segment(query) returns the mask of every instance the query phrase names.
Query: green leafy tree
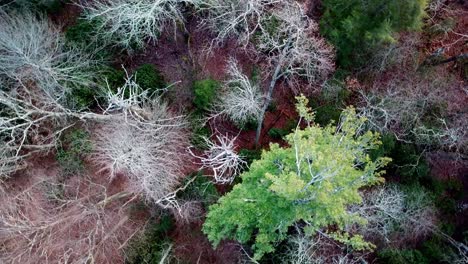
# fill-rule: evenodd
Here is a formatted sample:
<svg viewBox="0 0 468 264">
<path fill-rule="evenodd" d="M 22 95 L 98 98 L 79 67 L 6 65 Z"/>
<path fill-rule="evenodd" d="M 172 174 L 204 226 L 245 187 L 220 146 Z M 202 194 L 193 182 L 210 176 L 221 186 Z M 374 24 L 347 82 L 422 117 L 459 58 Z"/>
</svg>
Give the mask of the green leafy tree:
<svg viewBox="0 0 468 264">
<path fill-rule="evenodd" d="M 392 33 L 404 30 L 415 30 L 421 27 L 424 10 L 427 4 L 427 0 L 395 0 L 391 1 L 385 0 L 350 0 L 346 1 L 340 0 L 324 0 L 323 4 L 325 12 L 321 20 L 321 30 L 325 37 L 337 48 L 338 61 L 343 67 L 348 67 L 355 63 L 357 67 L 364 62 L 370 52 L 381 44 L 394 41 Z"/>
<path fill-rule="evenodd" d="M 363 201 L 357 189 L 382 181 L 380 168 L 390 160 L 382 157 L 373 162 L 366 151 L 374 149 L 380 144 L 378 133 L 360 131 L 364 125 L 365 119 L 357 117 L 354 108 L 347 108 L 343 113 L 339 125 L 323 127 L 310 124 L 314 116 L 307 107 L 307 98 L 299 97 L 298 112 L 309 125 L 304 129 L 298 129 L 285 137 L 290 147 L 283 148 L 276 144 L 270 144 L 270 151 L 264 151 L 260 159 L 253 162 L 249 171 L 242 173 L 242 183 L 236 185 L 230 193 L 220 199 L 218 203 L 211 205 L 203 230 L 215 247 L 223 239 L 235 239 L 242 243 L 253 242 L 254 258 L 259 259 L 266 253 L 274 251 L 274 244 L 286 239 L 288 228 L 300 221 L 307 223 L 306 232 L 312 234 L 334 224 L 339 229 L 329 235 L 358 249 L 372 247 L 359 236 L 352 236 L 340 230 L 347 224 L 363 221 L 362 219 L 347 212 L 347 205 Z"/>
</svg>

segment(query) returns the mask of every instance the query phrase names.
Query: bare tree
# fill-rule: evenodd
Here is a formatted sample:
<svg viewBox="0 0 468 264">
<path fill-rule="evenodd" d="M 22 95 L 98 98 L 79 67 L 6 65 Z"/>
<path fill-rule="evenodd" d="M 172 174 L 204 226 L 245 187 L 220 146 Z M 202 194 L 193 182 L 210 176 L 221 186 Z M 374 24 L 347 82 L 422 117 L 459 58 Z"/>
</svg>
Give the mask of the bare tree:
<svg viewBox="0 0 468 264">
<path fill-rule="evenodd" d="M 75 48 L 66 48 L 64 40 L 58 28 L 50 23 L 45 17 L 23 10 L 21 14 L 12 13 L 10 14 L 0 9 L 0 74 L 12 80 L 13 86 L 18 83 L 27 84 L 31 82 L 38 86 L 47 95 L 55 99 L 66 99 L 65 95 L 70 92 L 73 87 L 91 85 L 97 73 L 90 68 L 97 63 L 89 56 Z"/>
<path fill-rule="evenodd" d="M 0 250 L 0 260 L 5 263 L 68 263 L 72 264 L 91 263 L 115 263 L 115 257 L 121 255 L 127 241 L 142 229 L 143 223 L 133 222 L 125 213 L 125 202 L 132 198 L 126 193 L 119 193 L 108 196 L 106 187 L 86 180 L 77 181 L 71 186 L 41 180 L 15 194 L 12 190 L 3 195 L 0 207 L 0 242 L 3 246 Z"/>
<path fill-rule="evenodd" d="M 227 183 L 232 183 L 236 176 L 239 175 L 246 163 L 235 151 L 235 143 L 236 137 L 231 138 L 226 135 L 216 135 L 216 141 L 213 141 L 207 138 L 204 138 L 208 149 L 205 151 L 203 156 L 199 156 L 191 152 L 192 156 L 193 156 L 201 161 L 201 169 L 209 169 L 213 174 L 216 183 L 226 184 Z"/>
<path fill-rule="evenodd" d="M 275 21 L 277 25 L 268 30 L 262 31 L 259 35 L 258 40 L 258 49 L 266 54 L 266 60 L 272 65 L 272 69 L 276 67 L 281 67 L 280 74 L 276 78 L 286 77 L 289 80 L 291 88 L 294 89 L 295 79 L 300 78 L 304 78 L 311 84 L 323 81 L 334 69 L 333 57 L 334 57 L 332 48 L 326 43 L 324 39 L 318 37 L 318 25 L 306 15 L 304 7 L 296 3 L 292 3 L 284 1 L 277 5 L 271 10 L 270 19 Z"/>
<path fill-rule="evenodd" d="M 251 38 L 258 30 L 263 31 L 264 29 L 264 21 L 268 15 L 268 11 L 271 6 L 279 2 L 278 0 L 207 0 L 201 7 L 204 16 L 202 20 L 201 26 L 209 29 L 216 34 L 216 37 L 212 40 L 211 47 L 221 46 L 228 38 L 234 38 L 245 47 L 248 46 Z"/>
<path fill-rule="evenodd" d="M 13 172 L 22 167 L 24 158 L 38 151 L 46 151 L 55 146 L 55 140 L 69 124 L 67 117 L 81 118 L 81 114 L 68 109 L 69 99 L 68 95 L 74 87 L 91 85 L 97 73 L 90 70 L 95 63 L 90 57 L 77 49 L 66 47 L 64 40 L 59 30 L 44 17 L 23 9 L 22 14 L 0 10 L 0 138 L 3 148 L 1 152 L 2 158 L 0 174 L 5 175 Z"/>
<path fill-rule="evenodd" d="M 448 87 L 446 80 L 432 79 L 427 80 L 418 78 L 413 76 L 415 79 L 411 79 L 392 80 L 382 89 L 375 87 L 372 92 L 361 92 L 362 103 L 359 109 L 361 114 L 365 116 L 371 129 L 384 133 L 391 133 L 395 135 L 398 140 L 415 143 L 421 146 L 435 146 L 445 150 L 465 154 L 467 150 L 468 135 L 465 129 L 466 125 L 466 112 L 452 109 L 453 114 L 447 111 L 443 112 L 436 110 L 450 103 L 455 105 L 457 100 L 463 99 L 461 97 L 455 100 L 448 98 L 445 89 L 453 89 Z M 425 121 L 430 118 L 432 127 L 428 127 Z"/>
<path fill-rule="evenodd" d="M 260 117 L 261 111 L 262 109 L 263 97 L 257 83 L 253 83 L 245 74 L 243 74 L 236 60 L 231 58 L 228 63 L 228 71 L 229 79 L 225 82 L 223 91 L 218 102 L 214 108 L 212 117 L 222 116 L 226 116 L 235 123 L 241 126 L 243 126 L 249 122 L 257 122 Z"/>
<path fill-rule="evenodd" d="M 100 125 L 95 132 L 93 160 L 100 170 L 108 174 L 111 179 L 120 174 L 124 174 L 132 181 L 134 191 L 143 192 L 152 202 L 157 202 L 171 192 L 177 184 L 181 176 L 184 165 L 184 151 L 188 145 L 188 140 L 185 129 L 185 122 L 183 116 L 177 116 L 172 113 L 167 105 L 160 98 L 149 95 L 147 91 L 143 91 L 135 82 L 132 77 L 128 77 L 127 81 L 122 87 L 118 88 L 116 93 L 109 90 L 107 94 L 108 104 L 102 115 L 108 115 L 113 118 Z"/>
<path fill-rule="evenodd" d="M 93 1 L 83 7 L 86 11 L 85 15 L 86 19 L 98 21 L 99 25 L 97 32 L 99 36 L 105 39 L 110 43 L 116 43 L 126 48 L 131 48 L 135 46 L 144 47 L 145 42 L 149 40 L 156 40 L 161 32 L 170 24 L 172 23 L 174 30 L 177 24 L 184 21 L 182 10 L 184 5 L 198 5 L 199 0 L 117 0 L 115 1 L 103 0 Z"/>
<path fill-rule="evenodd" d="M 229 38 L 233 38 L 245 48 L 253 46 L 259 58 L 267 62 L 267 72 L 271 79 L 262 108 L 259 115 L 259 121 L 257 129 L 256 141 L 258 145 L 264 116 L 267 108 L 270 103 L 276 83 L 281 79 L 286 79 L 289 85 L 294 91 L 298 91 L 298 80 L 305 79 L 310 84 L 322 81 L 334 68 L 333 59 L 334 55 L 331 47 L 322 39 L 318 37 L 318 26 L 306 14 L 304 7 L 296 2 L 281 0 L 238 0 L 234 1 L 216 0 L 210 0 L 206 6 L 202 25 L 208 27 L 217 35 L 211 44 L 211 48 L 219 45 Z"/>
<path fill-rule="evenodd" d="M 299 264 L 322 264 L 326 263 L 339 264 L 349 264 L 366 263 L 364 258 L 367 253 L 353 252 L 353 254 L 348 253 L 345 246 L 340 244 L 321 232 L 317 233 L 319 234 L 313 236 L 301 234 L 289 237 L 287 248 L 285 252 L 281 256 L 282 263 Z"/>
<path fill-rule="evenodd" d="M 367 224 L 360 227 L 358 232 L 361 232 L 368 237 L 380 240 L 383 244 L 399 245 L 414 241 L 432 232 L 436 222 L 435 209 L 432 204 L 428 193 L 421 189 L 411 190 L 411 193 L 403 191 L 396 185 L 386 185 L 364 194 L 363 204 L 351 207 L 351 211 L 358 214 L 366 220 Z"/>
</svg>

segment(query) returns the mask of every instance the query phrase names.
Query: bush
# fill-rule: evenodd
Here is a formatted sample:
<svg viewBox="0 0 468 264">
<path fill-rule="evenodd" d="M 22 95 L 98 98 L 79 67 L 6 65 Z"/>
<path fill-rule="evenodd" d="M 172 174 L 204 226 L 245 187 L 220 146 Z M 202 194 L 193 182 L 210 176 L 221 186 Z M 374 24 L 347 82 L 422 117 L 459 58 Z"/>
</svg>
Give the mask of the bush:
<svg viewBox="0 0 468 264">
<path fill-rule="evenodd" d="M 239 154 L 247 164 L 249 166 L 255 160 L 256 160 L 260 159 L 261 155 L 261 150 L 257 150 L 241 149 L 238 154 Z M 239 176 L 238 178 L 240 178 Z"/>
<path fill-rule="evenodd" d="M 269 112 L 272 112 L 273 113 L 277 111 L 278 105 L 277 107 L 277 103 L 273 98 L 270 102 L 270 103 L 267 108 L 268 113 Z"/>
<path fill-rule="evenodd" d="M 281 139 L 288 134 L 295 128 L 297 123 L 295 120 L 291 119 L 287 121 L 287 122 L 283 128 L 272 128 L 268 131 L 268 135 L 273 138 L 276 139 Z"/>
<path fill-rule="evenodd" d="M 111 67 L 107 67 L 103 69 L 103 81 L 107 81 L 108 82 L 103 84 L 104 86 L 108 84 L 110 88 L 114 91 L 117 91 L 117 87 L 121 87 L 125 84 L 125 80 L 126 76 L 125 71 L 121 69 L 116 69 Z"/>
<path fill-rule="evenodd" d="M 189 200 L 201 201 L 205 208 L 214 203 L 218 200 L 220 196 L 217 191 L 212 181 L 207 177 L 203 176 L 201 172 L 197 172 L 185 178 L 181 186 L 183 186 L 194 177 L 196 178 L 186 189 L 177 193 L 178 198 L 184 200 L 191 201 Z"/>
<path fill-rule="evenodd" d="M 215 80 L 211 79 L 206 79 L 204 80 L 195 81 L 193 86 L 195 97 L 193 102 L 198 110 L 203 111 L 209 110 L 213 102 L 216 97 L 216 93 L 220 86 L 219 82 Z"/>
<path fill-rule="evenodd" d="M 392 134 L 384 134 L 381 136 L 381 140 L 382 144 L 376 149 L 371 150 L 369 154 L 372 160 L 376 160 L 377 158 L 387 156 L 391 156 L 391 154 L 395 147 L 397 142 L 395 136 Z"/>
<path fill-rule="evenodd" d="M 282 128 L 271 128 L 268 132 L 268 134 L 271 138 L 276 139 L 281 139 L 288 134 L 289 134 L 290 131 Z"/>
<path fill-rule="evenodd" d="M 455 28 L 457 23 L 456 24 L 456 19 L 455 19 L 452 17 L 448 17 L 438 23 L 436 23 L 427 29 L 427 33 L 433 37 L 435 37 L 439 35 L 446 34 Z"/>
<path fill-rule="evenodd" d="M 116 49 L 107 45 L 107 43 L 100 39 L 98 35 L 96 35 L 96 29 L 100 27 L 101 22 L 97 19 L 92 20 L 88 20 L 84 18 L 79 18 L 75 24 L 68 27 L 65 33 L 65 37 L 69 45 L 74 45 L 82 47 L 86 50 L 94 55 L 97 59 L 104 60 L 109 60 L 117 53 Z"/>
<path fill-rule="evenodd" d="M 54 13 L 58 12 L 63 6 L 64 2 L 66 2 L 67 1 L 55 0 L 15 0 L 17 1 L 12 1 L 14 6 L 32 8 L 43 12 Z"/>
<path fill-rule="evenodd" d="M 243 124 L 241 124 L 234 122 L 234 124 L 239 130 L 244 131 L 251 131 L 256 129 L 258 124 L 257 120 L 249 119 Z"/>
<path fill-rule="evenodd" d="M 62 169 L 63 176 L 71 176 L 78 173 L 82 172 L 84 168 L 83 158 L 92 151 L 92 146 L 89 139 L 89 135 L 86 131 L 79 129 L 75 129 L 64 135 L 62 141 L 60 146 L 57 151 L 56 158 L 59 164 Z"/>
<path fill-rule="evenodd" d="M 156 69 L 154 65 L 150 64 L 143 64 L 136 69 L 134 74 L 136 82 L 141 88 L 145 90 L 156 91 L 166 88 L 166 84 L 163 77 L 160 72 Z"/>
<path fill-rule="evenodd" d="M 204 138 L 209 138 L 211 135 L 211 131 L 203 122 L 203 118 L 201 114 L 200 113 L 196 113 L 189 116 L 190 125 L 192 132 L 190 138 L 190 143 L 196 148 L 201 150 L 205 150 L 208 146 Z"/>
<path fill-rule="evenodd" d="M 171 243 L 168 233 L 174 228 L 174 222 L 171 216 L 167 214 L 163 214 L 158 221 L 153 221 L 143 235 L 137 239 L 132 241 L 127 247 L 125 251 L 125 263 L 129 264 L 152 263 L 159 263 L 166 250 L 170 249 Z"/>
<path fill-rule="evenodd" d="M 396 172 L 401 178 L 404 183 L 414 183 L 419 182 L 424 179 L 428 177 L 429 171 L 429 167 L 427 162 L 425 158 L 417 149 L 415 145 L 403 143 L 399 142 L 396 146 L 392 152 L 391 157 L 396 168 Z"/>
<path fill-rule="evenodd" d="M 426 258 L 432 262 L 436 262 L 441 260 L 445 258 L 447 252 L 451 252 L 452 251 L 450 247 L 444 244 L 440 238 L 434 236 L 430 239 L 424 242 L 422 246 L 421 251 L 426 257 Z"/>
<path fill-rule="evenodd" d="M 419 250 L 411 249 L 400 250 L 396 249 L 385 249 L 377 253 L 378 257 L 379 263 L 392 264 L 428 264 L 429 262 L 425 257 Z"/>
<path fill-rule="evenodd" d="M 344 80 L 345 79 L 340 76 L 345 73 L 335 73 L 333 78 L 325 82 L 322 88 L 320 97 L 325 101 L 336 105 L 343 104 L 350 97 L 351 93 L 346 87 Z"/>
<path fill-rule="evenodd" d="M 72 90 L 70 95 L 69 96 L 70 107 L 73 109 L 80 110 L 86 109 L 92 107 L 95 103 L 95 98 L 96 94 L 95 90 L 91 87 L 87 86 L 82 86 L 76 88 Z"/>
<path fill-rule="evenodd" d="M 67 41 L 78 44 L 83 45 L 87 45 L 91 42 L 93 41 L 93 32 L 95 28 L 99 26 L 99 22 L 96 20 L 91 21 L 83 18 L 79 18 L 75 24 L 68 27 L 65 33 L 65 37 Z"/>
<path fill-rule="evenodd" d="M 315 109 L 315 119 L 314 121 L 323 127 L 333 122 L 336 124 L 339 120 L 342 110 L 341 110 L 337 107 L 334 105 L 331 104 L 327 105 L 319 106 L 319 107 Z"/>
</svg>

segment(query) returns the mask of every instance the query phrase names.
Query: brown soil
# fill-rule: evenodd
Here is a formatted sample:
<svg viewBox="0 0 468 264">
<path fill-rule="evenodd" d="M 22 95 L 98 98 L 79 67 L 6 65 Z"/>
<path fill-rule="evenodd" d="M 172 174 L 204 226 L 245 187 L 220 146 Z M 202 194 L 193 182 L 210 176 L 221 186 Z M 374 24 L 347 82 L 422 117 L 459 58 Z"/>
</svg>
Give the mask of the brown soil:
<svg viewBox="0 0 468 264">
<path fill-rule="evenodd" d="M 203 221 L 198 221 L 198 222 L 177 226 L 176 230 L 170 235 L 174 244 L 175 257 L 187 263 L 226 264 L 231 264 L 238 263 L 242 256 L 238 242 L 224 241 L 214 250 L 206 237 L 201 231 Z"/>
</svg>

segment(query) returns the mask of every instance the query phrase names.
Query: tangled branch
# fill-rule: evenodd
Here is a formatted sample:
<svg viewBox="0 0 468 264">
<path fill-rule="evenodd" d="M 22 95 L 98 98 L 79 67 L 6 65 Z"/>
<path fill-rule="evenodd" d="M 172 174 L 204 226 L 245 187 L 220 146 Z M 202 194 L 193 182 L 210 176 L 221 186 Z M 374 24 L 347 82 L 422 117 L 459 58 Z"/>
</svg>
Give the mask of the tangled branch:
<svg viewBox="0 0 468 264">
<path fill-rule="evenodd" d="M 171 23 L 176 29 L 177 23 L 183 22 L 184 18 L 182 12 L 184 5 L 198 5 L 199 0 L 118 0 L 114 1 L 105 0 L 93 1 L 89 4 L 84 6 L 86 12 L 85 17 L 89 20 L 94 20 L 99 22 L 98 34 L 110 43 L 116 43 L 124 48 L 143 47 L 147 40 L 156 40 L 162 31 Z"/>
<path fill-rule="evenodd" d="M 208 149 L 205 151 L 203 156 L 199 156 L 190 151 L 190 154 L 201 161 L 201 169 L 209 169 L 213 174 L 216 183 L 224 184 L 231 183 L 237 175 L 239 175 L 246 163 L 235 151 L 235 143 L 236 137 L 230 138 L 226 135 L 221 136 L 216 134 L 216 142 L 204 137 Z"/>
<path fill-rule="evenodd" d="M 264 97 L 261 93 L 260 89 L 257 84 L 253 83 L 245 74 L 243 74 L 236 60 L 231 58 L 228 62 L 228 71 L 229 78 L 224 85 L 224 90 L 220 97 L 219 103 L 217 103 L 213 111 L 213 117 L 221 116 L 226 116 L 241 127 L 249 122 L 257 122 L 261 114 Z"/>
</svg>

